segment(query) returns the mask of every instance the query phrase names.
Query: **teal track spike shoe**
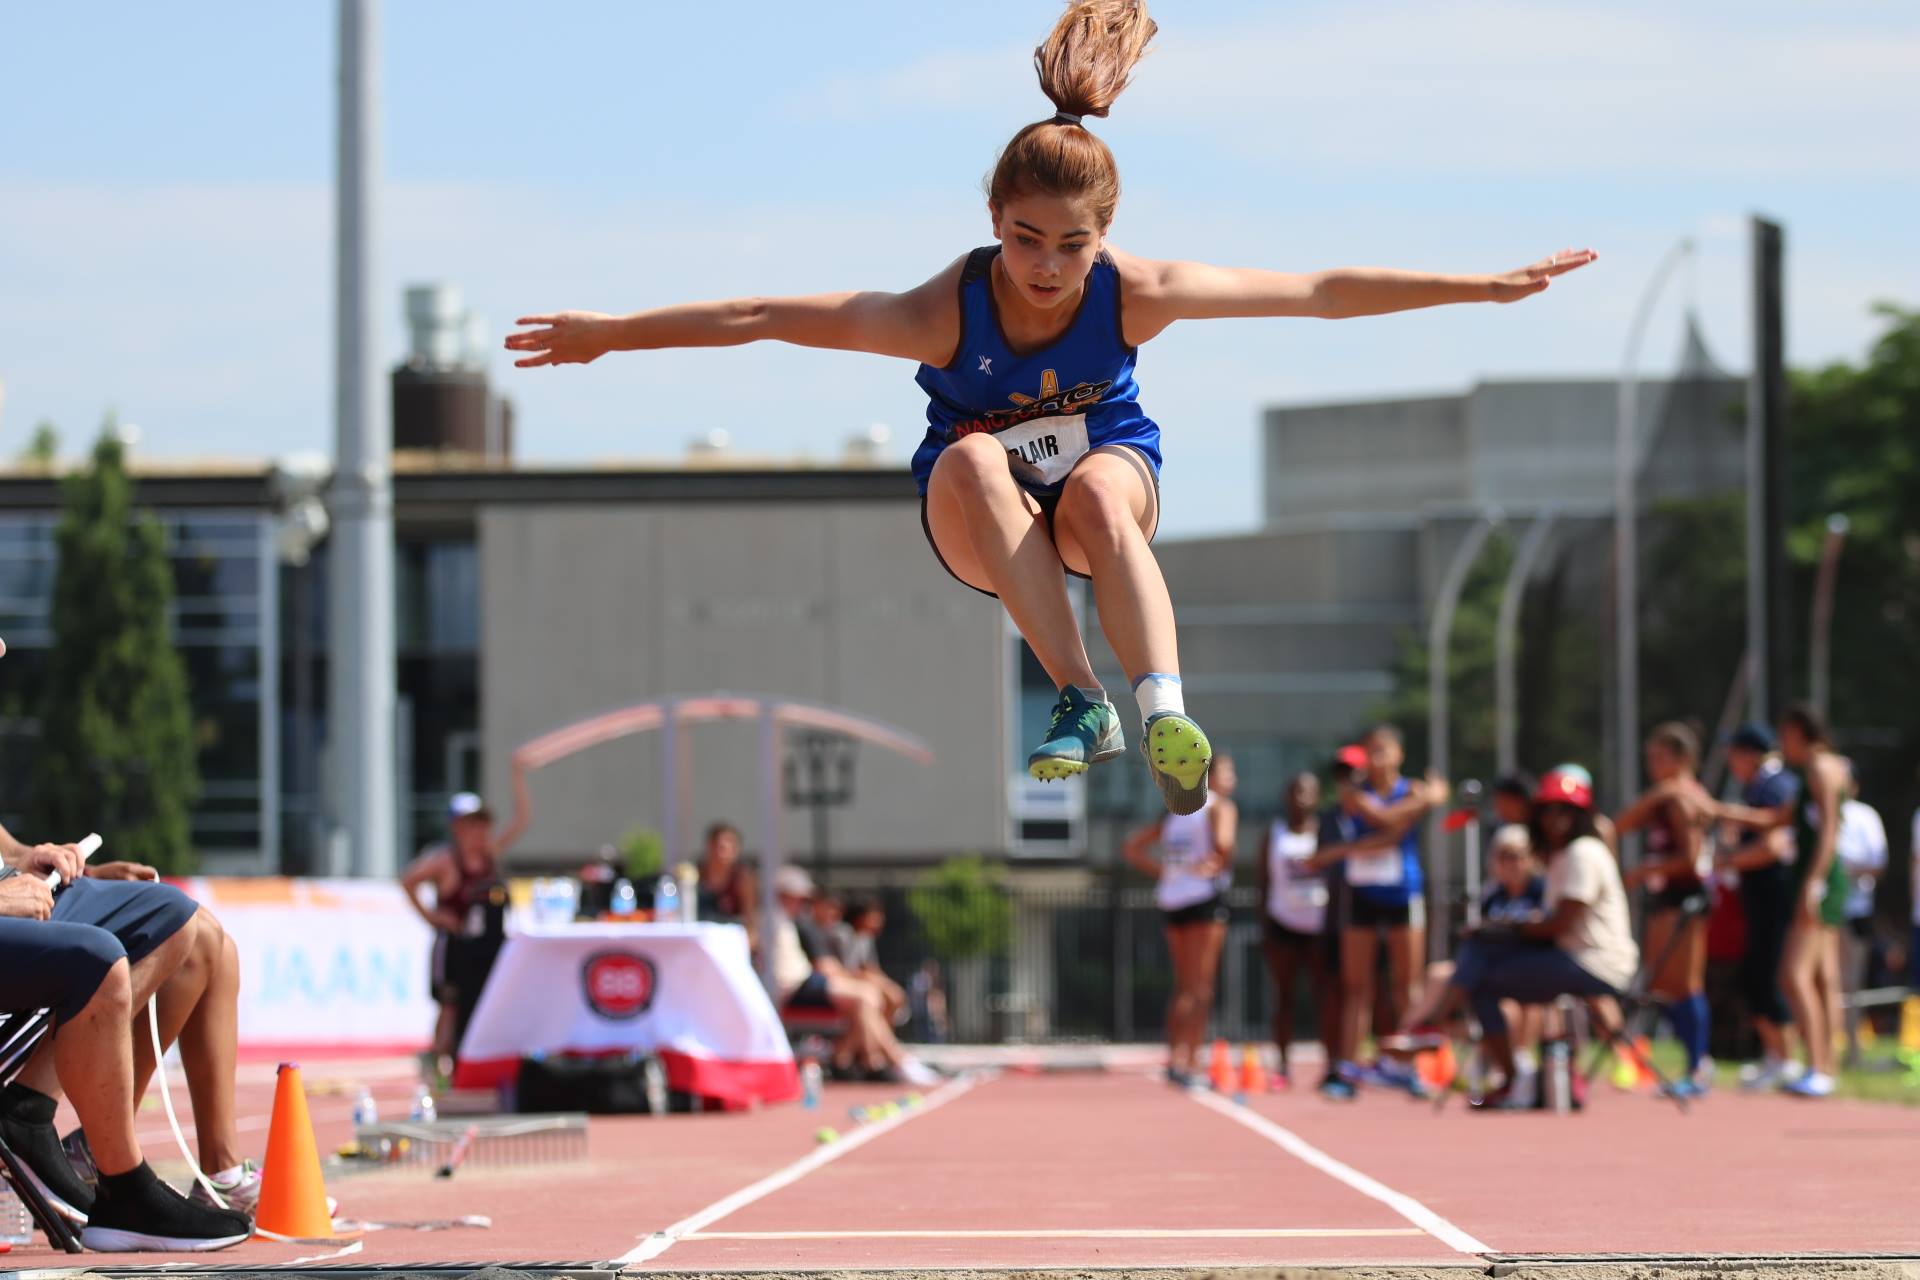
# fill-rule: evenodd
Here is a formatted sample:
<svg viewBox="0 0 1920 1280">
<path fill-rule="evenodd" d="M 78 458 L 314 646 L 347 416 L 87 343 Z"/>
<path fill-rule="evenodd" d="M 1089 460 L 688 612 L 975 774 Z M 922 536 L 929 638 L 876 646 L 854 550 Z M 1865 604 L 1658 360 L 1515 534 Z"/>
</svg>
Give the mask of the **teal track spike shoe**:
<svg viewBox="0 0 1920 1280">
<path fill-rule="evenodd" d="M 1213 754 L 1209 740 L 1196 723 L 1183 714 L 1162 713 L 1147 720 L 1142 746 L 1153 777 L 1160 789 L 1169 811 L 1176 815 L 1192 814 L 1203 807 L 1207 798 L 1207 777 Z"/>
<path fill-rule="evenodd" d="M 1091 702 L 1076 686 L 1067 686 L 1054 707 L 1046 741 L 1029 756 L 1028 771 L 1034 779 L 1051 782 L 1084 773 L 1092 764 L 1120 756 L 1125 752 L 1124 738 L 1118 713 L 1109 701 Z"/>
</svg>

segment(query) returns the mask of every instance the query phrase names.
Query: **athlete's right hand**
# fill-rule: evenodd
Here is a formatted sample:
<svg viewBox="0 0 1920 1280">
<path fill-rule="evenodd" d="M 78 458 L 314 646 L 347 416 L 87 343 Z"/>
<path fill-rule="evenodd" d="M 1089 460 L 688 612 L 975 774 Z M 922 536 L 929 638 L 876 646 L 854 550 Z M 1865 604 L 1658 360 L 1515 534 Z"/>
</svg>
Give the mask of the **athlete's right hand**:
<svg viewBox="0 0 1920 1280">
<path fill-rule="evenodd" d="M 614 317 L 596 312 L 572 311 L 521 317 L 515 323 L 521 326 L 534 326 L 508 335 L 505 342 L 506 349 L 533 353 L 515 362 L 516 367 L 534 367 L 570 363 L 588 363 L 611 350 L 611 327 Z"/>
<path fill-rule="evenodd" d="M 0 882 L 0 917 L 46 920 L 50 917 L 53 904 L 52 892 L 40 877 L 28 875 L 17 875 Z"/>
</svg>

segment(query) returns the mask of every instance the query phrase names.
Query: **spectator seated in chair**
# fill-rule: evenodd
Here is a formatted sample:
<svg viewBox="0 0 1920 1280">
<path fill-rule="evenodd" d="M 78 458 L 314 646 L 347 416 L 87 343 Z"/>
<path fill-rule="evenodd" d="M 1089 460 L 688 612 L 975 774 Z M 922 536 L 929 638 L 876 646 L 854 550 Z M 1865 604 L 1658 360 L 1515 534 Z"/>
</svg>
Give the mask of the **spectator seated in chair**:
<svg viewBox="0 0 1920 1280">
<path fill-rule="evenodd" d="M 1639 961 L 1617 862 L 1596 833 L 1591 785 L 1582 775 L 1557 769 L 1542 779 L 1536 797 L 1534 844 L 1547 853 L 1544 914 L 1538 919 L 1478 930 L 1461 949 L 1438 1018 L 1445 1019 L 1464 1004 L 1471 1008 L 1483 1031 L 1482 1047 L 1490 1065 L 1507 1083 L 1484 1099 L 1490 1109 L 1510 1109 L 1520 1104 L 1511 1091 L 1518 1073 L 1504 1001 L 1536 1006 L 1569 994 L 1597 1002 L 1629 988 Z"/>
<path fill-rule="evenodd" d="M 877 955 L 877 940 L 885 926 L 885 912 L 878 899 L 867 897 L 854 900 L 846 908 L 844 921 L 836 930 L 839 958 L 850 974 L 867 981 L 879 991 L 889 1024 L 902 1026 L 909 1018 L 908 998 L 904 989 L 890 978 L 880 966 Z"/>
<path fill-rule="evenodd" d="M 865 1074 L 920 1085 L 936 1083 L 940 1077 L 904 1053 L 887 1020 L 883 996 L 872 983 L 849 973 L 834 954 L 829 936 L 816 924 L 810 904 L 816 892 L 810 877 L 800 867 L 788 866 L 778 871 L 775 886 L 781 915 L 769 932 L 773 950 L 774 998 L 785 1019 L 789 1011 L 829 1010 L 845 1021 L 845 1029 L 836 1042 L 831 1066 L 841 1079 Z"/>
<path fill-rule="evenodd" d="M 176 889 L 140 881 L 82 878 L 82 858 L 72 845 L 25 846 L 8 835 L 0 843 L 9 877 L 0 881 L 0 970 L 7 978 L 0 1012 L 52 1011 L 53 1030 L 0 1094 L 0 1136 L 55 1214 L 83 1226 L 81 1242 L 98 1251 L 203 1251 L 241 1243 L 252 1231 L 247 1215 L 194 1202 L 164 1184 L 147 1164 L 135 1133 L 135 1011 L 189 963 L 200 943 L 199 909 Z M 65 1088 L 92 1146 L 99 1183 L 90 1188 L 75 1175 L 54 1128 L 55 1092 Z M 56 896 L 44 881 L 49 872 L 59 873 L 63 887 Z"/>
</svg>

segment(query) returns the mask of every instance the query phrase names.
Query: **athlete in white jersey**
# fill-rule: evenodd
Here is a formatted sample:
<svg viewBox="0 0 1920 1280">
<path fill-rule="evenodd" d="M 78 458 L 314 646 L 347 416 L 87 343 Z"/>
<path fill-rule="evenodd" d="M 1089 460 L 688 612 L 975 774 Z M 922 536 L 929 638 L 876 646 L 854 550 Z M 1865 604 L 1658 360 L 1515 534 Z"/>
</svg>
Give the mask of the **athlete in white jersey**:
<svg viewBox="0 0 1920 1280">
<path fill-rule="evenodd" d="M 1261 870 L 1262 900 L 1266 907 L 1262 943 L 1275 992 L 1273 1038 L 1278 1052 L 1281 1078 L 1290 1085 L 1290 1049 L 1295 1027 L 1295 991 L 1302 968 L 1308 974 L 1322 1044 L 1327 1047 L 1329 1067 L 1337 1055 L 1341 1003 L 1338 985 L 1338 937 L 1328 929 L 1329 873 L 1310 866 L 1320 844 L 1320 782 L 1313 772 L 1301 772 L 1289 782 L 1281 814 L 1271 824 Z"/>
<path fill-rule="evenodd" d="M 1184 1086 L 1197 1083 L 1196 1056 L 1205 1036 L 1229 914 L 1226 900 L 1236 839 L 1238 812 L 1232 798 L 1237 779 L 1230 756 L 1215 755 L 1208 776 L 1211 793 L 1204 807 L 1189 815 L 1171 815 L 1130 835 L 1122 851 L 1128 862 L 1156 879 L 1156 901 L 1162 912 L 1174 974 L 1174 987 L 1167 1015 L 1169 1052 L 1168 1081 Z"/>
</svg>

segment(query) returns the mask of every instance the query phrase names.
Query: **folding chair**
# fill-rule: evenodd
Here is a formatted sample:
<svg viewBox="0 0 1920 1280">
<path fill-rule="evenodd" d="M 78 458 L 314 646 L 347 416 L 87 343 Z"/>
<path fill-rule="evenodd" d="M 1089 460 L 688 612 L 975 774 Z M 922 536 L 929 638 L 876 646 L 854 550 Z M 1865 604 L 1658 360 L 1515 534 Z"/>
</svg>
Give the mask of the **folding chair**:
<svg viewBox="0 0 1920 1280">
<path fill-rule="evenodd" d="M 71 1225 L 49 1204 L 14 1153 L 0 1140 L 0 1163 L 7 1179 L 51 1244 L 68 1253 L 79 1253 L 84 1251 Z M 51 1011 L 43 1009 L 29 1013 L 0 1014 L 0 1087 L 11 1082 L 52 1028 Z"/>
<path fill-rule="evenodd" d="M 1588 1021 L 1599 1024 L 1604 1035 L 1594 1037 L 1598 1043 L 1585 1074 L 1589 1091 L 1607 1064 L 1616 1056 L 1626 1058 L 1655 1078 L 1661 1095 L 1670 1098 L 1684 1114 L 1688 1109 L 1687 1100 L 1674 1091 L 1670 1078 L 1639 1050 L 1637 1040 L 1648 1032 L 1659 1012 L 1660 1000 L 1650 992 L 1651 985 L 1684 938 L 1687 925 L 1697 918 L 1705 918 L 1711 904 L 1704 890 L 1683 900 L 1680 907 L 1680 926 L 1675 929 L 1658 956 L 1640 969 L 1626 990 L 1587 999 Z M 1611 1017 L 1597 1006 L 1610 999 L 1616 1006 Z"/>
</svg>

